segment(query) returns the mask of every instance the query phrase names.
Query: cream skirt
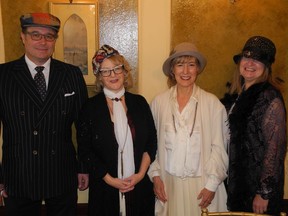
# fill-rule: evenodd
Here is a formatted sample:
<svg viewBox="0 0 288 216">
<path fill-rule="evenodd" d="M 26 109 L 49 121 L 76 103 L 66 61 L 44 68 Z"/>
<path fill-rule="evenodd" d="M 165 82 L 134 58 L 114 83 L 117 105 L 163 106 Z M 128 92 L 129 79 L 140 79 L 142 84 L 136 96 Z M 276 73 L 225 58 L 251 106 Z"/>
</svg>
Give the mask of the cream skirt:
<svg viewBox="0 0 288 216">
<path fill-rule="evenodd" d="M 167 192 L 168 200 L 167 204 L 168 204 L 167 208 L 169 216 L 196 216 L 201 215 L 201 209 L 199 206 L 200 201 L 196 199 L 198 195 L 203 188 L 203 186 L 201 183 L 201 177 L 189 178 L 183 179 L 167 174 Z"/>
</svg>

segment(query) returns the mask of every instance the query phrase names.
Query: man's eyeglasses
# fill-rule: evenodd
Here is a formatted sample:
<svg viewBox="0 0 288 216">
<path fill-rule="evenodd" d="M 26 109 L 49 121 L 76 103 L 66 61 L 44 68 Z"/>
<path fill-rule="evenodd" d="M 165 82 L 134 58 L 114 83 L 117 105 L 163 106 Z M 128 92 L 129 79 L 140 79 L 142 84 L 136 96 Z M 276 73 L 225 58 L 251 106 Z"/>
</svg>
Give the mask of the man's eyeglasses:
<svg viewBox="0 0 288 216">
<path fill-rule="evenodd" d="M 41 34 L 37 32 L 27 32 L 24 34 L 26 34 L 30 35 L 31 39 L 35 41 L 39 41 L 42 40 L 43 36 L 44 37 L 46 41 L 51 42 L 55 41 L 57 39 L 57 35 L 49 34 Z"/>
<path fill-rule="evenodd" d="M 123 71 L 123 65 L 119 65 L 111 69 L 100 69 L 100 74 L 104 77 L 109 77 L 111 74 L 113 70 L 114 74 L 121 74 Z"/>
</svg>

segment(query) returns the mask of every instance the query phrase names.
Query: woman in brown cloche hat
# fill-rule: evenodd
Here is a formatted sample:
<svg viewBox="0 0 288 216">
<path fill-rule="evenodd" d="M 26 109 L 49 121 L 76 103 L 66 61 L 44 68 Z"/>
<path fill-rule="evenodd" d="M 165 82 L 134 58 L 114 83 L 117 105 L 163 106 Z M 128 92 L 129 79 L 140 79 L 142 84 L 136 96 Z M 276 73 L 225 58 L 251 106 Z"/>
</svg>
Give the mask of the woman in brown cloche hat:
<svg viewBox="0 0 288 216">
<path fill-rule="evenodd" d="M 203 71 L 206 65 L 206 58 L 199 52 L 194 44 L 185 42 L 177 45 L 173 50 L 163 65 L 163 72 L 168 78 L 168 82 L 170 89 L 156 97 L 152 102 L 151 107 L 157 131 L 158 145 L 157 157 L 151 165 L 149 169 L 149 176 L 154 184 L 154 190 L 156 198 L 155 215 L 160 216 L 192 216 L 201 215 L 201 208 L 207 208 L 211 211 L 227 211 L 226 203 L 227 199 L 226 191 L 223 181 L 227 176 L 228 158 L 226 151 L 227 118 L 226 110 L 216 96 L 203 90 L 195 83 L 198 75 Z"/>
<path fill-rule="evenodd" d="M 92 60 L 93 67 L 93 71 L 96 77 L 96 85 L 97 95 L 90 98 L 83 108 L 80 116 L 77 130 L 78 152 L 80 160 L 90 167 L 89 176 L 89 210 L 88 215 L 95 216 L 154 216 L 154 208 L 155 198 L 153 190 L 153 185 L 148 176 L 147 172 L 150 162 L 154 160 L 156 152 L 157 144 L 156 132 L 150 108 L 144 97 L 134 94 L 128 92 L 127 89 L 132 86 L 131 74 L 129 65 L 125 58 L 115 49 L 108 45 L 103 45 L 95 54 Z"/>
<path fill-rule="evenodd" d="M 284 178 L 284 161 L 286 150 L 286 114 L 284 102 L 281 94 L 272 79 L 272 70 L 271 65 L 275 60 L 276 48 L 274 44 L 270 39 L 260 36 L 254 36 L 247 41 L 241 53 L 233 57 L 234 61 L 237 65 L 237 69 L 230 90 L 231 95 L 236 94 L 236 98 L 230 107 L 228 107 L 230 129 L 229 160 L 228 193 L 228 208 L 232 211 L 243 211 L 279 215 L 281 208 L 283 196 Z"/>
</svg>

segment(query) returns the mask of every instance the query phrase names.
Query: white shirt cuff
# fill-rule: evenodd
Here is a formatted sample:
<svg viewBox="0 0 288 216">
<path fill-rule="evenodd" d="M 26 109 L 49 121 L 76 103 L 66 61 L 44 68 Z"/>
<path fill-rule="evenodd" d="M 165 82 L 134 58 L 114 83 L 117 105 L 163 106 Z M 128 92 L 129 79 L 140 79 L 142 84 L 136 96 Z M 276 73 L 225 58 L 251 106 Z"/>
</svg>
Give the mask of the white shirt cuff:
<svg viewBox="0 0 288 216">
<path fill-rule="evenodd" d="M 209 190 L 209 191 L 216 192 L 216 191 L 218 187 L 220 183 L 221 185 L 221 180 L 220 180 L 214 176 L 212 175 L 211 174 L 208 178 L 208 180 L 205 186 L 205 188 Z"/>
</svg>

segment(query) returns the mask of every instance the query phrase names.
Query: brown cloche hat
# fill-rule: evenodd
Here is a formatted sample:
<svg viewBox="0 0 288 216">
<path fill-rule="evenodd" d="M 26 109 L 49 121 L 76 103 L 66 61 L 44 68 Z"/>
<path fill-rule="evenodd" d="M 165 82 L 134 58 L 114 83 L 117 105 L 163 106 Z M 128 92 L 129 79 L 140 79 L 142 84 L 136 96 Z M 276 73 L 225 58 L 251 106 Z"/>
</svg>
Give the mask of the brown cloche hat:
<svg viewBox="0 0 288 216">
<path fill-rule="evenodd" d="M 171 64 L 172 60 L 178 57 L 183 56 L 192 56 L 196 58 L 197 58 L 200 63 L 200 72 L 202 72 L 203 71 L 205 67 L 207 62 L 204 56 L 200 53 L 195 45 L 191 43 L 187 42 L 183 42 L 175 46 L 175 47 L 171 52 L 169 56 L 164 63 L 162 67 L 162 69 L 165 75 L 168 76 L 171 72 Z"/>
<path fill-rule="evenodd" d="M 53 14 L 45 13 L 27 13 L 29 14 L 25 14 L 20 17 L 20 21 L 22 29 L 28 27 L 43 27 L 50 28 L 58 32 L 60 27 L 60 21 L 57 17 L 52 15 Z"/>
<path fill-rule="evenodd" d="M 250 38 L 249 38 L 245 44 L 240 54 L 234 56 L 233 59 L 236 64 L 238 64 L 242 57 L 251 58 L 261 62 L 268 67 L 270 67 L 275 60 L 276 48 L 273 42 L 269 39 L 265 37 L 261 36 L 254 36 Z"/>
</svg>

